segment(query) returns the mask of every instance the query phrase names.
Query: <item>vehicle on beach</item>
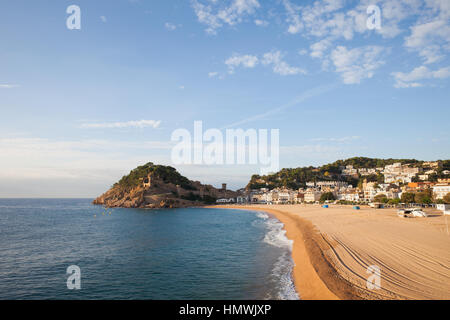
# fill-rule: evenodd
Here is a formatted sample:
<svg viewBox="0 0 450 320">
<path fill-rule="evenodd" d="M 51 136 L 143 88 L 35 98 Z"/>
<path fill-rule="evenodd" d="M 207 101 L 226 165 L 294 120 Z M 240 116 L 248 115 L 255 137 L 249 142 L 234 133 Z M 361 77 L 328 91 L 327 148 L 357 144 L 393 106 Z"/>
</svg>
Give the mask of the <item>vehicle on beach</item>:
<svg viewBox="0 0 450 320">
<path fill-rule="evenodd" d="M 384 208 L 384 204 L 380 203 L 369 203 L 369 207 L 377 209 Z"/>
<path fill-rule="evenodd" d="M 400 217 L 408 218 L 415 217 L 428 217 L 427 213 L 426 213 L 419 208 L 414 208 L 412 209 L 400 209 L 397 211 L 397 215 Z"/>
</svg>

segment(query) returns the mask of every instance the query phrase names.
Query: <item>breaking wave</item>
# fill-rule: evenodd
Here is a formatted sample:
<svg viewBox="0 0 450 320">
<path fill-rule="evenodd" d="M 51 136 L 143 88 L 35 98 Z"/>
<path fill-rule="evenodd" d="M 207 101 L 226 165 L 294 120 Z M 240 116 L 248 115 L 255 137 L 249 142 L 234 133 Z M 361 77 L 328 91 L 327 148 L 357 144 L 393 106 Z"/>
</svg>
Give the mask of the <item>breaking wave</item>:
<svg viewBox="0 0 450 320">
<path fill-rule="evenodd" d="M 266 234 L 264 237 L 263 242 L 274 247 L 279 248 L 280 254 L 273 266 L 271 275 L 271 279 L 276 287 L 276 292 L 267 295 L 267 299 L 296 300 L 299 298 L 294 285 L 292 273 L 294 265 L 294 262 L 292 258 L 292 251 L 293 241 L 287 238 L 283 223 L 265 213 L 258 212 L 256 215 L 258 218 L 262 219 L 266 229 Z"/>
</svg>

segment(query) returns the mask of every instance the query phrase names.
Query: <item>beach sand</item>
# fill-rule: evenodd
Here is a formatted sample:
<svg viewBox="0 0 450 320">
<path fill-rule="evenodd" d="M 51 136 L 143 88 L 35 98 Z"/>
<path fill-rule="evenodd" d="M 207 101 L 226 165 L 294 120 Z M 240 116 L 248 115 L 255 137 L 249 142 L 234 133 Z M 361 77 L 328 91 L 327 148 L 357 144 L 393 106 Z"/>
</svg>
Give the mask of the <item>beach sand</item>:
<svg viewBox="0 0 450 320">
<path fill-rule="evenodd" d="M 364 207 L 359 210 L 353 210 L 351 206 L 338 206 L 332 205 L 327 209 L 314 205 L 251 205 L 243 206 L 229 205 L 216 207 L 262 211 L 275 215 L 285 226 L 287 237 L 294 241 L 292 254 L 295 265 L 293 272 L 295 285 L 301 299 L 307 300 L 350 299 L 450 299 L 450 240 L 449 229 L 450 217 L 445 216 L 433 210 L 428 218 L 398 218 L 395 209 L 375 209 Z M 367 272 L 368 266 L 379 266 L 381 273 L 381 288 L 369 290 L 365 282 L 371 274 Z"/>
</svg>

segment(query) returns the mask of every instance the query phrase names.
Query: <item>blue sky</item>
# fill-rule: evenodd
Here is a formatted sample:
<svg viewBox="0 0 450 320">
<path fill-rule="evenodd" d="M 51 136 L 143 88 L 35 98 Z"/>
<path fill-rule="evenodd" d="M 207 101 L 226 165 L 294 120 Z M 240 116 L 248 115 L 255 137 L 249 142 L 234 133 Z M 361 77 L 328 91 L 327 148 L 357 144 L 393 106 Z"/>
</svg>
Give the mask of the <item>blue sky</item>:
<svg viewBox="0 0 450 320">
<path fill-rule="evenodd" d="M 349 1 L 239 0 L 155 1 L 133 0 L 101 1 L 16 1 L 0 2 L 0 197 L 93 197 L 101 193 L 132 168 L 149 161 L 171 165 L 170 133 L 179 128 L 192 129 L 194 120 L 202 120 L 205 128 L 223 128 L 233 125 L 245 129 L 280 129 L 280 167 L 318 165 L 354 156 L 413 158 L 428 160 L 449 158 L 450 144 L 449 120 L 450 38 L 450 2 L 446 0 Z M 227 181 L 232 188 L 243 187 L 257 168 L 249 166 L 212 167 L 188 165 L 176 167 L 189 178 L 216 185 Z M 66 27 L 67 7 L 74 4 L 81 8 L 81 30 L 70 30 Z M 369 30 L 366 23 L 368 5 L 377 5 L 381 10 L 381 29 Z"/>
</svg>

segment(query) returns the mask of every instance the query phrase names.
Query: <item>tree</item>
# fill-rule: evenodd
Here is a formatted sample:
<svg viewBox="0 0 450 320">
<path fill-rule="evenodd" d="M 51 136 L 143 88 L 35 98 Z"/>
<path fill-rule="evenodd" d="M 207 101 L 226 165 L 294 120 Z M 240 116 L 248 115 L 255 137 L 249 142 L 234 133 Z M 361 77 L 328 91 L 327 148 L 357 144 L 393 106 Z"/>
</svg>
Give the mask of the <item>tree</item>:
<svg viewBox="0 0 450 320">
<path fill-rule="evenodd" d="M 425 190 L 427 191 L 420 192 L 416 194 L 415 195 L 415 201 L 416 203 L 427 204 L 431 204 L 432 202 L 432 195 L 431 190 Z"/>
<path fill-rule="evenodd" d="M 363 188 L 363 182 L 364 182 L 361 178 L 358 182 L 357 187 L 358 189 L 362 190 Z"/>
<path fill-rule="evenodd" d="M 383 174 L 379 173 L 377 175 L 377 183 L 382 184 L 385 182 L 385 179 Z"/>
<path fill-rule="evenodd" d="M 403 194 L 402 192 L 401 201 L 403 203 L 414 203 L 415 201 L 415 197 L 414 193 L 408 193 L 404 192 Z"/>
<path fill-rule="evenodd" d="M 450 193 L 448 193 L 444 196 L 443 200 L 446 204 L 450 204 Z"/>
<path fill-rule="evenodd" d="M 390 200 L 386 203 L 391 204 L 395 205 L 400 203 L 400 199 L 388 199 Z"/>
<path fill-rule="evenodd" d="M 332 192 L 328 192 L 323 194 L 322 194 L 320 198 L 320 202 L 322 203 L 329 200 L 335 200 L 335 198 Z"/>
<path fill-rule="evenodd" d="M 384 194 L 379 194 L 375 196 L 374 199 L 375 202 L 383 203 L 387 203 L 388 201 L 388 199 L 386 195 Z"/>
</svg>

